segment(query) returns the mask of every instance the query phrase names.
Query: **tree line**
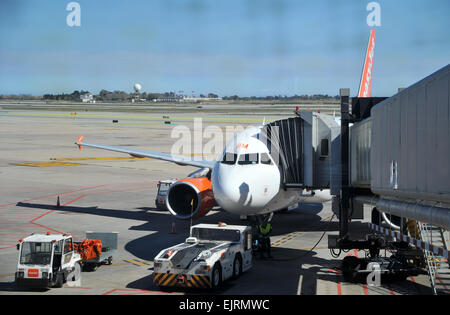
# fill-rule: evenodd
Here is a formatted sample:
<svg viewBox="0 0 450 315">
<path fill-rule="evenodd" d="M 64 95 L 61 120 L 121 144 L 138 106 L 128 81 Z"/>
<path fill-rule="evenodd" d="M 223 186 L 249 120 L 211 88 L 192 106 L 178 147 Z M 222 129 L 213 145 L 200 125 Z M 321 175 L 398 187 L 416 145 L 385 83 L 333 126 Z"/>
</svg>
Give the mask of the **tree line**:
<svg viewBox="0 0 450 315">
<path fill-rule="evenodd" d="M 288 96 L 284 95 L 266 96 L 255 96 L 247 97 L 235 95 L 222 97 L 223 100 L 234 101 L 280 101 L 313 100 L 338 100 L 340 96 L 332 96 L 325 94 L 305 95 L 298 95 Z M 35 96 L 27 94 L 13 95 L 0 95 L 0 100 L 34 100 L 57 101 L 70 101 L 79 102 L 82 95 L 89 94 L 91 92 L 82 90 L 80 91 L 76 90 L 70 94 L 60 93 L 62 94 L 45 94 L 41 96 Z M 135 94 L 117 90 L 113 91 L 109 91 L 104 89 L 99 92 L 99 94 L 94 96 L 95 101 L 112 102 L 122 102 L 129 101 L 137 95 Z M 139 95 L 140 99 L 151 101 L 158 99 L 182 98 L 182 96 L 174 92 L 156 93 L 150 93 L 144 92 Z M 199 98 L 218 98 L 219 96 L 214 93 L 205 94 L 200 94 Z"/>
</svg>

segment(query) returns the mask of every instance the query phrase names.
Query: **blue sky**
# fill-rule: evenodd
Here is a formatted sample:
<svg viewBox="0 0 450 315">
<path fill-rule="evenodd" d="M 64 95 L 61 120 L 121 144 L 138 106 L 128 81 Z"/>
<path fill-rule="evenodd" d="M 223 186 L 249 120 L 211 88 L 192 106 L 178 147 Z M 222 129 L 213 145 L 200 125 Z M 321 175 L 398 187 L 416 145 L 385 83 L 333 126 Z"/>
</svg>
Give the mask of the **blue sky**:
<svg viewBox="0 0 450 315">
<path fill-rule="evenodd" d="M 0 94 L 30 93 L 36 95 L 87 90 L 97 94 L 102 89 L 131 91 L 134 83 L 139 82 L 147 92 L 183 91 L 196 94 L 213 92 L 222 96 L 231 95 L 251 96 L 309 94 L 319 93 L 337 95 L 340 87 L 349 87 L 356 95 L 370 29 L 366 22 L 368 1 L 360 0 L 133 0 L 77 0 L 81 7 L 81 27 L 69 27 L 66 23 L 68 0 L 0 0 Z M 395 93 L 398 87 L 406 87 L 449 63 L 450 51 L 449 20 L 450 0 L 379 0 L 381 7 L 381 26 L 377 28 L 373 85 L 373 95 L 389 96 Z"/>
</svg>

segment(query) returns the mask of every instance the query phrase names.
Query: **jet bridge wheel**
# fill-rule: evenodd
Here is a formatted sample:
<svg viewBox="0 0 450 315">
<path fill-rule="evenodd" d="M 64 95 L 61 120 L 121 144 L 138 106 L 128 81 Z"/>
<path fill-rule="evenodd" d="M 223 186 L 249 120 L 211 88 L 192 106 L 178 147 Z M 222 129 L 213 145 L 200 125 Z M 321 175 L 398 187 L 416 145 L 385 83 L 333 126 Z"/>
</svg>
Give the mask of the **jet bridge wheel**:
<svg viewBox="0 0 450 315">
<path fill-rule="evenodd" d="M 345 280 L 349 282 L 357 282 L 358 278 L 358 270 L 364 269 L 362 268 L 362 263 L 364 263 L 360 259 L 354 256 L 347 256 L 343 259 L 342 264 L 342 273 Z"/>
</svg>

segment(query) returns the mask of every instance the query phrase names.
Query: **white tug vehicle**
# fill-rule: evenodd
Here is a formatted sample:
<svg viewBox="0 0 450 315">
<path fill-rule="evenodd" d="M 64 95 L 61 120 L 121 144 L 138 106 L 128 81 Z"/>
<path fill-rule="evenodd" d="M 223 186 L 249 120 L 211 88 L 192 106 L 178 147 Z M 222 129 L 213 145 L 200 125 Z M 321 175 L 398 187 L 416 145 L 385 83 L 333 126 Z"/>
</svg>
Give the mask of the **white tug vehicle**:
<svg viewBox="0 0 450 315">
<path fill-rule="evenodd" d="M 190 231 L 190 235 L 185 242 L 163 250 L 154 258 L 154 283 L 161 287 L 175 287 L 206 288 L 215 289 L 224 281 L 231 278 L 237 279 L 242 273 L 248 270 L 252 267 L 252 232 L 251 227 L 247 226 L 227 225 L 223 223 L 216 224 L 200 224 L 192 226 Z"/>
<path fill-rule="evenodd" d="M 75 281 L 81 272 L 81 264 L 82 260 L 81 255 L 74 250 L 74 246 L 71 235 L 63 234 L 48 234 L 35 234 L 22 239 L 17 246 L 19 252 L 19 256 L 15 281 L 19 287 L 37 287 L 41 288 L 60 287 L 68 280 Z"/>
</svg>

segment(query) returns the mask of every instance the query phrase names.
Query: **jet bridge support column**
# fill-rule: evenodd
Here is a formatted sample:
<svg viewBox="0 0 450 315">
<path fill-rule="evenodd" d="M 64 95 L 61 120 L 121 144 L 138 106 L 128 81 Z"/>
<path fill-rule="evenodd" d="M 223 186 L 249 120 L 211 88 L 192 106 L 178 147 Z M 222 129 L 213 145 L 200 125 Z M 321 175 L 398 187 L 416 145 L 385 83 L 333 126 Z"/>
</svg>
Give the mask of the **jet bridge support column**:
<svg viewBox="0 0 450 315">
<path fill-rule="evenodd" d="M 340 89 L 341 107 L 341 192 L 340 201 L 339 236 L 341 240 L 348 237 L 348 226 L 350 202 L 349 201 L 350 197 L 349 176 L 348 170 L 349 168 L 349 120 L 350 122 L 349 103 L 350 89 L 346 88 L 347 89 Z"/>
</svg>

